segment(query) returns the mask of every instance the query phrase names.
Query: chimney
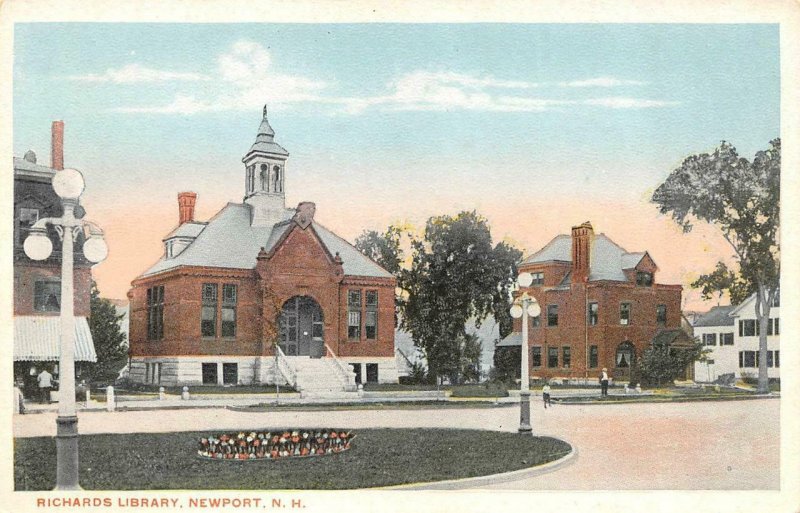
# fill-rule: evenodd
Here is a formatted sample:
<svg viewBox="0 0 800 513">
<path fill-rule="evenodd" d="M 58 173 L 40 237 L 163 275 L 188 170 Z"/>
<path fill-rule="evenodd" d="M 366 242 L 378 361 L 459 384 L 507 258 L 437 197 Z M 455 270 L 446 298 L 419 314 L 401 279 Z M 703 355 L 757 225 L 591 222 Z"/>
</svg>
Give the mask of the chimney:
<svg viewBox="0 0 800 513">
<path fill-rule="evenodd" d="M 178 194 L 179 218 L 179 226 L 187 222 L 192 222 L 194 219 L 194 210 L 197 194 L 193 192 L 182 192 Z"/>
<path fill-rule="evenodd" d="M 51 168 L 58 170 L 63 170 L 64 168 L 63 146 L 64 142 L 64 121 L 53 121 L 51 133 Z"/>
<path fill-rule="evenodd" d="M 591 245 L 594 234 L 592 224 L 588 221 L 580 225 L 572 227 L 572 283 L 584 283 L 588 281 L 590 270 L 590 263 Z"/>
</svg>

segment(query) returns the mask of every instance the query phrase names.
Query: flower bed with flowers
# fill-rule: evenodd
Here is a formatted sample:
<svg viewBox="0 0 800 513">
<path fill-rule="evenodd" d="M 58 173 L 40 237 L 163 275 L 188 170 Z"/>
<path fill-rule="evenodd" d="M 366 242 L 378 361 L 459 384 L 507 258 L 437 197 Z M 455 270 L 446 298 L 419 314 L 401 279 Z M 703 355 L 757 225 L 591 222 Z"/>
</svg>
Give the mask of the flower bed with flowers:
<svg viewBox="0 0 800 513">
<path fill-rule="evenodd" d="M 227 434 L 204 437 L 199 440 L 199 448 L 197 452 L 200 457 L 212 459 L 229 460 L 277 459 L 295 457 L 308 457 L 339 453 L 348 450 L 355 435 L 348 431 L 333 429 L 322 429 L 318 430 L 285 430 Z"/>
</svg>

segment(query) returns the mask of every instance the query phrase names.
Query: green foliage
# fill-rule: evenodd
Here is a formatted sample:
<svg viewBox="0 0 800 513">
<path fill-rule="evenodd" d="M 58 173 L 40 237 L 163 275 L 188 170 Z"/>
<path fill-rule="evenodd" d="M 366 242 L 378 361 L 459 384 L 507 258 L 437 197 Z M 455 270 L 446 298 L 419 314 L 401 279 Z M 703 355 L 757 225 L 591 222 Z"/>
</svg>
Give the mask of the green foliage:
<svg viewBox="0 0 800 513">
<path fill-rule="evenodd" d="M 670 347 L 667 343 L 653 344 L 645 350 L 632 371 L 631 384 L 634 382 L 633 373 L 645 384 L 659 386 L 666 383 L 672 383 L 690 364 L 703 359 L 708 351 L 701 343 L 694 341 L 691 347 L 683 348 Z"/>
<path fill-rule="evenodd" d="M 495 381 L 490 381 L 479 385 L 464 385 L 454 386 L 451 390 L 451 397 L 463 397 L 486 398 L 492 398 L 505 397 L 509 396 L 507 388 L 503 383 Z"/>
<path fill-rule="evenodd" d="M 364 231 L 355 241 L 354 246 L 363 254 L 370 258 L 396 277 L 400 277 L 400 271 L 404 256 L 400 243 L 404 232 L 398 227 L 390 225 L 385 233 L 380 233 L 374 230 Z"/>
<path fill-rule="evenodd" d="M 504 383 L 509 384 L 520 378 L 521 368 L 521 348 L 517 347 L 496 347 L 494 352 L 493 365 L 494 365 L 490 374 L 490 379 L 499 381 Z"/>
<path fill-rule="evenodd" d="M 750 295 L 756 291 L 756 284 L 751 281 L 746 281 L 739 275 L 730 270 L 724 262 L 718 262 L 715 271 L 709 274 L 703 275 L 691 284 L 691 288 L 698 288 L 702 289 L 702 295 L 703 299 L 708 300 L 715 294 L 718 294 L 718 301 L 726 291 L 729 295 L 731 304 L 738 304 L 747 299 Z"/>
<path fill-rule="evenodd" d="M 503 243 L 493 245 L 487 220 L 474 212 L 461 212 L 455 216 L 437 216 L 428 220 L 423 238 L 412 238 L 412 268 L 402 270 L 400 283 L 406 294 L 399 298 L 402 327 L 411 333 L 415 344 L 421 349 L 428 363 L 429 372 L 433 377 L 447 376 L 457 383 L 463 376 L 462 360 L 467 343 L 465 324 L 473 317 L 478 325 L 490 314 L 501 323 L 508 314 L 510 291 L 517 273 L 516 264 L 522 252 Z"/>
<path fill-rule="evenodd" d="M 779 242 L 781 141 L 775 138 L 767 150 L 758 152 L 752 162 L 740 157 L 732 145 L 724 141 L 712 154 L 703 153 L 686 158 L 655 191 L 652 198 L 662 214 L 668 214 L 688 233 L 697 220 L 717 226 L 734 251 L 739 265 L 734 279 L 718 266 L 716 271 L 699 279 L 697 284 L 710 293 L 724 287 L 739 299 L 744 292 L 741 288 L 756 292 L 756 312 L 760 320 L 759 345 L 760 356 L 759 375 L 759 392 L 769 392 L 766 366 L 767 330 L 770 306 L 778 291 L 780 271 L 780 255 Z"/>
<path fill-rule="evenodd" d="M 113 382 L 127 362 L 128 348 L 126 338 L 118 323 L 123 316 L 117 314 L 115 307 L 108 299 L 102 298 L 95 282 L 91 286 L 89 328 L 91 332 L 97 357 L 97 363 L 82 364 L 82 376 L 87 377 L 92 381 Z"/>
</svg>

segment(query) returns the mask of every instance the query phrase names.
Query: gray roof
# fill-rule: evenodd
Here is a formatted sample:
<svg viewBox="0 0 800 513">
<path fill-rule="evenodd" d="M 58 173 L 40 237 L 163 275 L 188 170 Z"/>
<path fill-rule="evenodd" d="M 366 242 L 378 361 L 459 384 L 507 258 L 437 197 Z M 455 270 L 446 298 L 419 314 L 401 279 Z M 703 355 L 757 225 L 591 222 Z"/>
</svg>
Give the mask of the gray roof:
<svg viewBox="0 0 800 513">
<path fill-rule="evenodd" d="M 521 332 L 512 332 L 498 343 L 496 347 L 521 347 L 522 336 Z"/>
<path fill-rule="evenodd" d="M 165 240 L 175 237 L 183 237 L 196 238 L 208 224 L 204 222 L 198 222 L 192 221 L 180 225 L 167 235 L 164 239 Z"/>
<path fill-rule="evenodd" d="M 291 224 L 288 222 L 295 213 L 295 209 L 286 209 L 284 219 L 273 226 L 251 226 L 251 208 L 248 204 L 229 203 L 212 218 L 183 252 L 172 258 L 163 257 L 142 275 L 147 276 L 182 266 L 197 266 L 242 269 L 253 269 L 256 264 L 256 259 L 261 247 L 271 250 Z M 354 247 L 314 221 L 312 226 L 331 255 L 339 254 L 343 261 L 344 274 L 352 276 L 381 277 L 392 278 L 391 274 L 362 254 Z"/>
<path fill-rule="evenodd" d="M 733 326 L 735 322 L 734 318 L 728 315 L 736 309 L 736 305 L 730 305 L 728 306 L 715 306 L 708 312 L 697 318 L 693 324 L 693 327 L 731 326 Z"/>
<path fill-rule="evenodd" d="M 31 162 L 23 158 L 13 157 L 13 164 L 15 171 L 25 171 L 37 173 L 43 173 L 51 176 L 55 174 L 56 170 L 47 166 L 41 165 L 37 163 Z"/>
<path fill-rule="evenodd" d="M 594 236 L 591 246 L 589 281 L 607 280 L 618 281 L 628 281 L 623 270 L 635 267 L 646 253 L 641 252 L 635 253 L 630 253 L 615 243 L 603 233 Z M 551 261 L 571 262 L 572 242 L 571 236 L 562 234 L 557 236 L 541 249 L 526 259 L 522 264 L 541 263 Z"/>
<path fill-rule="evenodd" d="M 275 133 L 268 121 L 267 115 L 266 105 L 264 108 L 262 121 L 259 127 L 255 143 L 251 147 L 245 156 L 245 160 L 251 153 L 256 152 L 266 153 L 284 156 L 288 156 L 290 154 L 281 146 L 273 141 Z"/>
</svg>

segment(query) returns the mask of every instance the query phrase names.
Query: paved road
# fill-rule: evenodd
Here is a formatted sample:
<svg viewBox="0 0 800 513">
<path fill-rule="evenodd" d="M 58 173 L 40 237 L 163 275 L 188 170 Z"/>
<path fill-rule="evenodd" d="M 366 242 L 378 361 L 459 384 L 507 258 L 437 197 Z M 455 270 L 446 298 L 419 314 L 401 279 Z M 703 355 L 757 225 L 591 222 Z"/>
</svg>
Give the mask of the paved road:
<svg viewBox="0 0 800 513">
<path fill-rule="evenodd" d="M 578 448 L 578 456 L 570 464 L 552 472 L 521 480 L 503 481 L 480 487 L 514 490 L 712 489 L 779 489 L 780 399 L 741 401 L 611 405 L 557 405 L 545 411 L 537 401 L 533 403 L 533 424 L 535 433 L 563 438 Z M 272 412 L 249 413 L 215 409 L 80 413 L 79 427 L 82 434 L 234 429 L 327 425 L 353 428 L 382 427 L 449 427 L 515 431 L 518 425 L 518 407 L 507 406 L 487 409 Z M 55 413 L 42 413 L 33 415 L 15 415 L 14 436 L 53 436 L 55 432 Z"/>
</svg>

